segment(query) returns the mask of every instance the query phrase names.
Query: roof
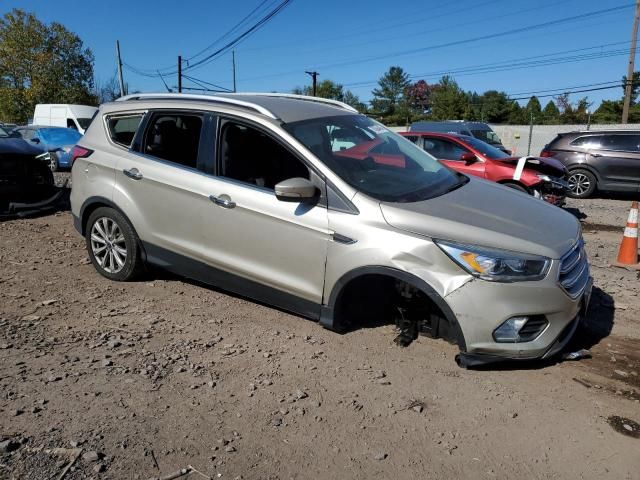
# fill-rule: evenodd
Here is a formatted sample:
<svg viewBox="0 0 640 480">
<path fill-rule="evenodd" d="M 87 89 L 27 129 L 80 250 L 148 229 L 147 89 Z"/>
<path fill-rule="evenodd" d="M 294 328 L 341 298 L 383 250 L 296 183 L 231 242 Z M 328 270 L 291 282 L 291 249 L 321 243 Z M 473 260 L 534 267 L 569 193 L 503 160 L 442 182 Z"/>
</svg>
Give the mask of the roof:
<svg viewBox="0 0 640 480">
<path fill-rule="evenodd" d="M 181 101 L 218 103 L 226 106 L 252 110 L 267 117 L 289 123 L 316 118 L 340 115 L 351 115 L 359 113 L 355 109 L 341 102 L 328 99 L 296 95 L 268 93 L 246 93 L 206 95 L 179 94 L 167 93 L 149 93 L 147 94 L 135 94 L 120 98 L 117 102 L 144 100 L 151 101 Z"/>
<path fill-rule="evenodd" d="M 619 129 L 615 130 L 587 130 L 564 132 L 559 132 L 558 135 L 568 135 L 572 134 L 577 135 L 598 134 L 596 135 L 609 134 L 636 134 L 636 135 L 640 134 L 640 130 L 635 129 Z"/>
</svg>

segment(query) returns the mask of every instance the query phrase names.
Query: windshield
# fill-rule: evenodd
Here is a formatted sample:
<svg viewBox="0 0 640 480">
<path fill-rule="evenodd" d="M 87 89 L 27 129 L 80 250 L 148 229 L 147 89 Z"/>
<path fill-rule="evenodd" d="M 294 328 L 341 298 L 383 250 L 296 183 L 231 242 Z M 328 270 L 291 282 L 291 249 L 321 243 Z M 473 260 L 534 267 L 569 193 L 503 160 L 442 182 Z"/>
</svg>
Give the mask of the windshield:
<svg viewBox="0 0 640 480">
<path fill-rule="evenodd" d="M 464 143 L 468 145 L 476 150 L 480 152 L 486 157 L 490 159 L 499 159 L 510 158 L 511 156 L 503 151 L 475 138 L 467 136 L 460 136 L 459 139 Z"/>
<path fill-rule="evenodd" d="M 467 182 L 468 178 L 456 173 L 440 164 L 436 159 L 404 138 L 392 132 L 382 125 L 362 115 L 347 115 L 321 118 L 286 124 L 284 128 L 346 182 L 354 188 L 379 200 L 393 202 L 415 202 L 439 196 Z"/>
<path fill-rule="evenodd" d="M 495 132 L 491 130 L 471 130 L 472 135 L 476 138 L 483 141 L 493 145 L 502 145 L 501 140 Z"/>
<path fill-rule="evenodd" d="M 78 131 L 66 128 L 46 128 L 40 130 L 39 133 L 42 138 L 46 143 L 54 145 L 75 145 L 82 136 Z"/>
</svg>

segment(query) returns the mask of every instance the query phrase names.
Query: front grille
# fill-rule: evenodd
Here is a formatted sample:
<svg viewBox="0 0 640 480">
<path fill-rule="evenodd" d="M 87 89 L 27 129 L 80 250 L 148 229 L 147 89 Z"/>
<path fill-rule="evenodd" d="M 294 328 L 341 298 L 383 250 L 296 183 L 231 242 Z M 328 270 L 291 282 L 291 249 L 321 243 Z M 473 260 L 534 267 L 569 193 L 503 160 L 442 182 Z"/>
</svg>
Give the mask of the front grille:
<svg viewBox="0 0 640 480">
<path fill-rule="evenodd" d="M 562 257 L 560 267 L 559 282 L 562 287 L 570 297 L 575 299 L 581 295 L 589 282 L 590 274 L 588 261 L 583 241 L 581 238 L 572 249 Z"/>
<path fill-rule="evenodd" d="M 548 324 L 546 317 L 541 315 L 530 317 L 525 324 L 518 333 L 519 341 L 524 342 L 531 341 L 538 337 L 544 330 Z"/>
</svg>

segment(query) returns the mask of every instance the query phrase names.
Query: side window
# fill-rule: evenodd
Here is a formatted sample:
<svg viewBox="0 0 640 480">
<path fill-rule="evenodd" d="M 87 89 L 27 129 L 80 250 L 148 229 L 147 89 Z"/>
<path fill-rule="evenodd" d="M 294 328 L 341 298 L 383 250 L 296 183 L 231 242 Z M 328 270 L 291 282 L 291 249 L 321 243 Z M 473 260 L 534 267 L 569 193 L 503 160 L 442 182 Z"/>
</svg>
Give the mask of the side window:
<svg viewBox="0 0 640 480">
<path fill-rule="evenodd" d="M 130 147 L 141 120 L 144 114 L 140 113 L 137 114 L 107 117 L 107 125 L 110 137 L 113 142 L 128 148 Z"/>
<path fill-rule="evenodd" d="M 467 149 L 452 142 L 438 138 L 424 138 L 424 149 L 437 159 L 448 160 L 460 160 L 461 155 L 469 152 Z"/>
<path fill-rule="evenodd" d="M 603 138 L 602 136 L 593 135 L 592 136 L 588 136 L 578 137 L 569 144 L 573 146 L 578 146 L 584 148 L 600 148 Z"/>
<path fill-rule="evenodd" d="M 77 127 L 75 123 L 72 118 L 67 118 L 67 128 L 69 128 L 77 130 Z"/>
<path fill-rule="evenodd" d="M 309 170 L 300 160 L 287 149 L 270 137 L 254 128 L 231 121 L 223 122 L 220 137 L 220 175 L 229 178 L 272 190 L 277 183 L 290 178 L 299 177 L 310 179 Z"/>
<path fill-rule="evenodd" d="M 26 140 L 31 140 L 33 137 L 34 139 L 34 131 L 30 129 L 22 129 L 20 130 L 16 130 L 22 138 Z"/>
<path fill-rule="evenodd" d="M 602 148 L 608 150 L 631 152 L 636 152 L 640 151 L 640 135 L 619 134 L 621 135 L 604 135 L 603 137 Z"/>
<path fill-rule="evenodd" d="M 410 136 L 405 136 L 403 137 L 415 144 L 419 143 L 418 142 L 418 136 L 413 136 L 414 135 Z"/>
<path fill-rule="evenodd" d="M 198 150 L 203 122 L 202 115 L 192 114 L 157 113 L 152 118 L 145 134 L 143 152 L 149 155 L 191 168 L 197 168 Z"/>
</svg>

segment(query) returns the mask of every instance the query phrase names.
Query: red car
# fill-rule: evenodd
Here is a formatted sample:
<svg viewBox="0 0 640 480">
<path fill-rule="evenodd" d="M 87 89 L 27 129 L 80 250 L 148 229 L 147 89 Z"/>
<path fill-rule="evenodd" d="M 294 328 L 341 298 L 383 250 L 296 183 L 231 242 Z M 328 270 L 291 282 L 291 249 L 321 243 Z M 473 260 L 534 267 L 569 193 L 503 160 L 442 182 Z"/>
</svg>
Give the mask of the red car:
<svg viewBox="0 0 640 480">
<path fill-rule="evenodd" d="M 402 132 L 401 134 L 432 155 L 442 163 L 459 172 L 487 179 L 524 192 L 556 205 L 563 205 L 568 189 L 568 172 L 562 163 L 552 158 L 532 157 L 521 158 L 512 156 L 480 140 L 465 135 L 417 132 Z"/>
</svg>

